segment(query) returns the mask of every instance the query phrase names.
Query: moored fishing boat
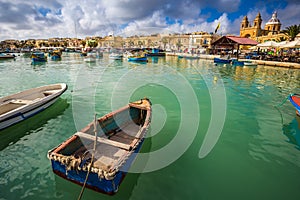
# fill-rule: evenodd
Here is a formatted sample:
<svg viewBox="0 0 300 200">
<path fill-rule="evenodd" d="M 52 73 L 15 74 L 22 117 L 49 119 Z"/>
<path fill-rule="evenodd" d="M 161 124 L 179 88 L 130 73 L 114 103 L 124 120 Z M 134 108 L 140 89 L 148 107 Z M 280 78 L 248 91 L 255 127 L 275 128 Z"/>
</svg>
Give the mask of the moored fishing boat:
<svg viewBox="0 0 300 200">
<path fill-rule="evenodd" d="M 129 56 L 128 59 L 128 61 L 143 62 L 147 62 L 148 61 L 146 56 Z"/>
<path fill-rule="evenodd" d="M 32 64 L 43 63 L 47 61 L 47 56 L 45 56 L 44 52 L 34 52 L 31 54 Z"/>
<path fill-rule="evenodd" d="M 111 53 L 109 56 L 110 59 L 118 60 L 122 60 L 123 58 L 123 54 L 121 53 Z"/>
<path fill-rule="evenodd" d="M 154 56 L 165 56 L 166 55 L 164 51 L 160 49 L 154 48 L 153 48 L 147 52 L 146 55 L 147 57 Z"/>
<path fill-rule="evenodd" d="M 296 113 L 299 117 L 300 115 L 300 95 L 298 94 L 290 94 L 289 97 L 288 97 L 293 106 L 296 108 Z"/>
<path fill-rule="evenodd" d="M 0 53 L 0 60 L 13 59 L 15 58 L 15 55 L 8 54 L 2 53 Z"/>
<path fill-rule="evenodd" d="M 240 61 L 236 59 L 232 59 L 232 65 L 237 66 L 244 66 L 244 61 Z"/>
<path fill-rule="evenodd" d="M 214 63 L 223 63 L 228 64 L 226 63 L 231 63 L 232 60 L 229 58 L 214 58 Z"/>
<path fill-rule="evenodd" d="M 67 88 L 67 85 L 63 83 L 59 84 L 54 84 L 30 89 L 14 94 L 4 97 L 0 98 L 0 130 L 10 126 L 26 119 L 42 111 L 54 103 L 59 97 Z"/>
<path fill-rule="evenodd" d="M 250 61 L 245 61 L 244 64 L 244 66 L 257 66 L 257 63 Z"/>
<path fill-rule="evenodd" d="M 64 142 L 48 152 L 48 157 L 51 161 L 52 167 L 54 173 L 70 181 L 102 193 L 111 194 L 115 194 L 118 188 L 135 158 L 141 147 L 150 124 L 151 116 L 151 101 L 145 98 L 138 101 L 131 103 L 92 122 L 80 131 L 76 133 Z"/>
<path fill-rule="evenodd" d="M 89 53 L 84 57 L 84 61 L 87 62 L 96 62 L 96 55 L 92 54 L 94 53 Z"/>
<path fill-rule="evenodd" d="M 57 50 L 54 50 L 51 52 L 50 53 L 51 60 L 61 60 L 62 53 L 61 50 L 55 49 Z"/>
<path fill-rule="evenodd" d="M 178 58 L 193 59 L 199 59 L 200 57 L 196 54 L 180 54 L 179 56 L 178 54 Z"/>
</svg>

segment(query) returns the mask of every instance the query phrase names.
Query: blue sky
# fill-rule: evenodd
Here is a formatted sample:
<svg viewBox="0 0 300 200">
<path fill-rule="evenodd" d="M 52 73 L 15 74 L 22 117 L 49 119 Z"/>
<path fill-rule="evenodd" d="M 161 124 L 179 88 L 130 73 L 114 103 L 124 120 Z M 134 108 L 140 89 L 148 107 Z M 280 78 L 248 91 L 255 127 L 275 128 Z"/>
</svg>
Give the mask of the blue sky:
<svg viewBox="0 0 300 200">
<path fill-rule="evenodd" d="M 246 14 L 251 23 L 259 11 L 263 20 L 262 29 L 266 22 L 270 19 L 273 12 L 277 11 L 278 17 L 281 21 L 283 29 L 288 26 L 296 24 L 300 24 L 300 5 L 299 0 L 266 0 L 264 1 L 252 0 L 148 0 L 46 0 L 0 0 L 0 40 L 11 39 L 20 39 L 62 37 L 73 37 L 84 38 L 87 36 L 104 36 L 110 34 L 125 36 L 136 35 L 145 35 L 157 33 L 185 33 L 199 31 L 213 32 L 219 21 L 220 25 L 219 33 L 223 35 L 228 34 L 233 34 L 238 35 L 241 20 Z"/>
</svg>

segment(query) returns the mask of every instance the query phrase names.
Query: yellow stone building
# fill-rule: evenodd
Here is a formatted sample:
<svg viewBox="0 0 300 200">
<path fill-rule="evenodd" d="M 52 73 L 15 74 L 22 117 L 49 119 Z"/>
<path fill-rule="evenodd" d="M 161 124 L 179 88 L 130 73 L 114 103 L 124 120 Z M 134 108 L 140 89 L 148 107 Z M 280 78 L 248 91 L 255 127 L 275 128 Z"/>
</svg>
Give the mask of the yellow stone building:
<svg viewBox="0 0 300 200">
<path fill-rule="evenodd" d="M 277 16 L 277 12 L 273 12 L 271 19 L 266 23 L 264 29 L 261 28 L 262 22 L 261 14 L 259 12 L 256 17 L 253 21 L 253 25 L 252 26 L 248 20 L 247 16 L 244 17 L 241 23 L 240 30 L 240 36 L 250 38 L 257 41 L 261 43 L 266 41 L 273 40 L 275 41 L 288 40 L 288 38 L 285 34 L 281 33 L 280 34 L 281 28 L 281 23 Z"/>
</svg>

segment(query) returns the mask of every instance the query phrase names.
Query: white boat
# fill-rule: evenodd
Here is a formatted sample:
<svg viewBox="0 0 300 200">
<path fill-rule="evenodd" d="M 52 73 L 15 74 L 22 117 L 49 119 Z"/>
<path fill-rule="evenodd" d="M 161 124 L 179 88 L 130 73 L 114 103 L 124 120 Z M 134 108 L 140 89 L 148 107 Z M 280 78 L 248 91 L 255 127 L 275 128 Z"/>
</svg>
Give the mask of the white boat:
<svg viewBox="0 0 300 200">
<path fill-rule="evenodd" d="M 244 66 L 257 66 L 257 63 L 256 63 L 249 61 L 245 61 L 244 64 Z"/>
<path fill-rule="evenodd" d="M 88 53 L 87 56 L 84 57 L 84 61 L 87 62 L 96 62 L 96 55 Z"/>
<path fill-rule="evenodd" d="M 63 83 L 48 85 L 30 89 L 14 94 L 4 97 L 0 98 L 0 130 L 1 130 L 10 126 L 26 119 L 42 111 L 54 103 L 59 97 L 63 93 L 67 90 L 67 84 Z"/>
<path fill-rule="evenodd" d="M 119 60 L 123 59 L 123 54 L 121 53 L 111 53 L 109 56 L 110 59 Z"/>
<path fill-rule="evenodd" d="M 0 60 L 9 59 L 14 59 L 15 57 L 15 55 L 8 54 L 0 53 Z"/>
</svg>

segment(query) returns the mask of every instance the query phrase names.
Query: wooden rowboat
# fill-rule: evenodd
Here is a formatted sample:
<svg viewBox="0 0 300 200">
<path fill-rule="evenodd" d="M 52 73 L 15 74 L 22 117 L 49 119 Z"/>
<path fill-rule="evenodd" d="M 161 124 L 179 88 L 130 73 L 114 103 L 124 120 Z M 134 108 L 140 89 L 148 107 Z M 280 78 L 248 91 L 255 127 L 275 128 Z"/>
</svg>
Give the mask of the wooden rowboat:
<svg viewBox="0 0 300 200">
<path fill-rule="evenodd" d="M 54 173 L 70 181 L 91 189 L 100 192 L 112 195 L 116 193 L 122 181 L 140 149 L 144 140 L 144 137 L 150 124 L 151 114 L 151 102 L 147 98 L 131 103 L 116 111 L 109 113 L 89 124 L 80 131 L 75 133 L 67 140 L 48 152 L 48 158 L 50 159 Z"/>
<path fill-rule="evenodd" d="M 296 113 L 299 117 L 300 115 L 300 95 L 298 94 L 290 94 L 289 97 L 289 99 L 292 104 L 296 109 Z"/>
<path fill-rule="evenodd" d="M 26 90 L 21 92 L 4 97 L 0 99 L 0 130 L 10 126 L 26 119 L 42 111 L 54 103 L 59 97 L 67 88 L 67 85 L 63 83 L 59 84 L 53 84 Z"/>
</svg>

